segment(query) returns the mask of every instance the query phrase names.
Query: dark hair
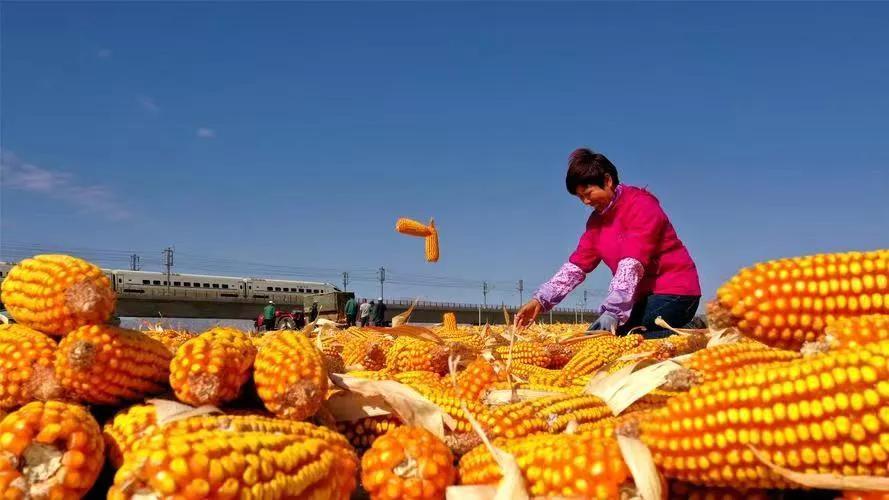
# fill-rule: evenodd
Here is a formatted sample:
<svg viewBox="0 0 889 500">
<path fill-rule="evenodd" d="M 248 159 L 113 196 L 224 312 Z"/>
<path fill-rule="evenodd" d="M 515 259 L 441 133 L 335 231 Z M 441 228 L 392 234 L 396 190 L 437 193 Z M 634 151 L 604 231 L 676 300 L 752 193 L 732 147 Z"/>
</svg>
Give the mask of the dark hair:
<svg viewBox="0 0 889 500">
<path fill-rule="evenodd" d="M 607 173 L 611 178 L 614 186 L 620 184 L 616 167 L 602 154 L 596 153 L 587 148 L 580 148 L 572 152 L 569 158 L 568 170 L 566 177 L 566 187 L 570 194 L 575 195 L 578 187 L 582 185 L 595 185 L 600 187 L 604 187 L 605 177 Z"/>
</svg>

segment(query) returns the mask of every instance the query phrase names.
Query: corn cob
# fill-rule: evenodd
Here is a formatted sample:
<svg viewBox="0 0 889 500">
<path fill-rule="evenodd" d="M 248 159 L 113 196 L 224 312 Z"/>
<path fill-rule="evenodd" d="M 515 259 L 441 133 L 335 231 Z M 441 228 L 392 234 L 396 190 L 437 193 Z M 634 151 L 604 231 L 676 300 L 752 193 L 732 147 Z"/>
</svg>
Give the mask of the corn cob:
<svg viewBox="0 0 889 500">
<path fill-rule="evenodd" d="M 431 220 L 429 225 L 430 235 L 426 236 L 425 241 L 425 255 L 427 262 L 437 262 L 439 259 L 439 239 L 438 232 L 433 221 Z"/>
<path fill-rule="evenodd" d="M 256 351 L 250 340 L 243 332 L 232 328 L 218 327 L 209 330 L 182 345 L 173 357 L 170 367 L 170 384 L 179 400 L 192 405 L 219 405 L 236 399 L 242 387 L 250 375 Z"/>
<path fill-rule="evenodd" d="M 108 494 L 109 500 L 121 500 L 139 495 L 169 498 L 305 498 L 322 499 L 331 498 L 348 499 L 355 486 L 357 458 L 343 437 L 331 431 L 318 435 L 282 432 L 259 425 L 253 430 L 247 425 L 238 429 L 200 428 L 183 433 L 158 432 L 138 442 L 138 447 L 127 454 Z"/>
<path fill-rule="evenodd" d="M 825 331 L 829 338 L 832 347 L 842 347 L 859 345 L 889 339 L 889 314 L 875 314 L 855 317 L 838 318 L 829 324 Z"/>
<path fill-rule="evenodd" d="M 56 353 L 55 374 L 61 386 L 81 401 L 94 404 L 116 405 L 126 401 L 141 399 L 148 395 L 160 393 L 165 389 L 169 377 L 170 353 L 164 345 L 140 332 L 106 325 L 87 325 L 74 330 L 61 340 Z"/>
<path fill-rule="evenodd" d="M 536 497 L 570 497 L 607 500 L 619 498 L 619 488 L 630 479 L 630 473 L 623 461 L 615 440 L 602 440 L 584 435 L 553 435 L 541 434 L 517 439 L 501 440 L 494 445 L 513 455 L 516 459 L 530 495 Z M 497 484 L 502 477 L 499 467 L 486 447 L 479 446 L 462 457 L 458 463 L 461 484 Z"/>
<path fill-rule="evenodd" d="M 458 326 L 456 317 L 455 313 L 451 312 L 445 312 L 443 315 L 443 321 L 442 330 L 449 332 L 454 332 L 458 331 Z"/>
<path fill-rule="evenodd" d="M 396 223 L 396 231 L 402 234 L 420 237 L 427 237 L 432 233 L 429 227 L 422 223 L 408 218 L 399 218 Z"/>
<path fill-rule="evenodd" d="M 343 346 L 343 358 L 346 369 L 379 370 L 385 367 L 386 359 L 386 353 L 394 343 L 390 340 L 384 339 L 380 336 L 374 336 L 370 338 L 352 338 L 346 341 Z"/>
<path fill-rule="evenodd" d="M 0 490 L 6 499 L 49 498 L 80 498 L 91 488 L 99 474 L 104 461 L 104 445 L 99 427 L 94 418 L 81 406 L 54 401 L 44 402 L 33 402 L 6 416 L 0 423 Z"/>
<path fill-rule="evenodd" d="M 392 430 L 377 439 L 371 448 L 362 458 L 362 484 L 372 500 L 381 499 L 425 499 L 444 498 L 446 488 L 456 481 L 456 470 L 453 464 L 453 456 L 447 446 L 429 431 L 419 427 L 402 426 Z"/>
<path fill-rule="evenodd" d="M 798 352 L 773 348 L 757 342 L 743 342 L 732 344 L 725 344 L 708 348 L 696 352 L 683 364 L 688 368 L 693 370 L 701 376 L 703 381 L 712 381 L 724 377 L 734 372 L 756 366 L 770 363 L 791 361 L 802 357 Z"/>
<path fill-rule="evenodd" d="M 391 415 L 380 415 L 382 416 L 368 417 L 353 421 L 345 421 L 337 422 L 337 431 L 346 437 L 352 446 L 358 450 L 365 450 L 370 447 L 377 438 L 402 424 L 398 418 Z"/>
<path fill-rule="evenodd" d="M 547 392 L 570 395 L 576 395 L 582 393 L 584 386 L 568 386 L 568 387 L 526 382 L 512 383 L 503 381 L 494 383 L 490 386 L 490 390 L 510 390 L 514 389 L 521 390 Z"/>
<path fill-rule="evenodd" d="M 550 359 L 548 366 L 545 368 L 554 369 L 559 369 L 565 366 L 570 360 L 573 354 L 566 345 L 559 343 L 548 343 L 544 344 Z"/>
<path fill-rule="evenodd" d="M 733 324 L 745 335 L 771 346 L 797 350 L 805 342 L 815 340 L 822 332 L 825 326 L 834 319 L 865 314 L 889 314 L 889 249 L 867 252 L 857 252 L 826 254 L 776 260 L 743 269 L 717 291 L 719 307 L 730 312 Z"/>
<path fill-rule="evenodd" d="M 14 266 L 2 283 L 2 293 L 0 299 L 18 323 L 50 335 L 61 336 L 81 326 L 93 323 L 103 323 L 112 316 L 116 303 L 116 297 L 108 277 L 104 275 L 101 269 L 81 259 L 64 255 L 37 255 Z"/>
<path fill-rule="evenodd" d="M 556 396 L 548 396 L 519 403 L 532 407 L 535 415 L 539 415 L 547 421 L 549 432 L 556 433 L 563 432 L 570 423 L 581 424 L 594 422 L 611 416 L 611 410 L 599 397 L 588 395 L 558 395 Z"/>
<path fill-rule="evenodd" d="M 757 460 L 748 445 L 758 449 L 773 463 L 796 472 L 850 475 L 886 476 L 889 457 L 885 448 L 886 403 L 889 398 L 888 368 L 889 344 L 888 340 L 854 349 L 818 354 L 799 360 L 750 368 L 738 374 L 694 387 L 688 393 L 670 399 L 665 408 L 655 411 L 641 422 L 642 438 L 652 451 L 656 463 L 667 476 L 704 485 L 735 487 L 796 487 Z"/>
<path fill-rule="evenodd" d="M 474 358 L 482 351 L 486 348 L 486 340 L 479 336 L 472 334 L 465 334 L 457 332 L 452 333 L 444 332 L 440 336 L 443 342 L 453 351 L 460 352 L 466 355 Z"/>
<path fill-rule="evenodd" d="M 120 411 L 108 422 L 104 425 L 102 430 L 109 461 L 114 468 L 119 468 L 123 461 L 124 454 L 128 452 L 136 441 L 157 430 L 156 410 L 154 405 L 148 404 L 137 404 Z"/>
<path fill-rule="evenodd" d="M 504 366 L 495 366 L 495 362 L 491 362 L 483 358 L 477 358 L 468 364 L 466 368 L 458 374 L 456 378 L 457 390 L 457 395 L 463 398 L 476 401 L 480 400 L 493 384 L 499 381 L 505 380 Z"/>
<path fill-rule="evenodd" d="M 386 365 L 388 369 L 399 372 L 420 370 L 425 371 L 431 371 L 443 375 L 448 373 L 448 349 L 443 346 L 430 342 L 417 339 L 412 337 L 403 336 L 397 338 L 386 354 Z"/>
<path fill-rule="evenodd" d="M 415 387 L 421 395 L 440 408 L 443 412 L 452 417 L 456 426 L 452 431 L 457 434 L 470 433 L 474 431 L 463 409 L 463 405 L 479 423 L 491 439 L 503 437 L 517 437 L 547 431 L 547 422 L 538 415 L 534 415 L 534 410 L 531 406 L 519 403 L 493 407 L 487 407 L 478 402 L 454 397 L 450 392 L 428 387 Z"/>
<path fill-rule="evenodd" d="M 347 372 L 343 375 L 370 380 L 394 380 L 396 373 L 385 369 L 377 371 L 367 370 L 359 370 Z"/>
<path fill-rule="evenodd" d="M 53 399 L 59 396 L 60 388 L 56 380 L 53 367 L 57 345 L 53 339 L 41 333 L 19 324 L 0 325 L 0 408 L 12 408 L 21 406 L 35 399 L 44 400 Z"/>
<path fill-rule="evenodd" d="M 299 332 L 286 330 L 273 333 L 256 357 L 254 365 L 254 381 L 259 395 L 267 409 L 279 417 L 300 420 L 307 418 L 315 414 L 320 407 L 328 387 L 328 377 L 320 351 L 312 343 L 307 337 Z"/>
<path fill-rule="evenodd" d="M 434 389 L 446 390 L 450 387 L 445 382 L 439 374 L 428 371 L 416 370 L 397 373 L 393 374 L 392 379 L 410 387 L 427 387 Z"/>
<path fill-rule="evenodd" d="M 642 342 L 643 336 L 636 334 L 621 337 L 606 335 L 596 338 L 575 354 L 572 358 L 561 370 L 561 380 L 569 382 L 576 378 L 593 373 L 603 366 L 613 361 Z"/>
<path fill-rule="evenodd" d="M 511 356 L 512 362 L 517 362 L 529 365 L 547 368 L 551 361 L 548 350 L 542 343 L 536 342 L 516 342 L 512 347 L 511 352 L 509 346 L 503 346 L 497 347 L 492 351 L 495 358 L 505 362 Z"/>
<path fill-rule="evenodd" d="M 170 352 L 174 355 L 180 346 L 186 342 L 196 337 L 196 335 L 187 331 L 173 330 L 168 330 L 164 329 L 158 330 L 152 328 L 141 330 L 144 334 L 154 339 L 159 341 L 167 347 Z"/>
<path fill-rule="evenodd" d="M 518 377 L 523 381 L 528 383 L 540 385 L 560 386 L 564 387 L 570 385 L 561 370 L 552 370 L 522 363 L 511 363 L 509 367 L 509 373 Z"/>
</svg>

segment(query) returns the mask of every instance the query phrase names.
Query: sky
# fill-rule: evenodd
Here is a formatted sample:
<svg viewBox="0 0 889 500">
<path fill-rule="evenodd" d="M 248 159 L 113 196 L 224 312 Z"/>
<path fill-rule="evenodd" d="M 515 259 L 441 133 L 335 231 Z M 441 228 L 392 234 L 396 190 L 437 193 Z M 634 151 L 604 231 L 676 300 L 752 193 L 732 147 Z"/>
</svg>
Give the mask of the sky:
<svg viewBox="0 0 889 500">
<path fill-rule="evenodd" d="M 517 280 L 525 280 L 524 299 L 567 259 L 583 229 L 589 211 L 564 189 L 568 153 L 584 145 L 609 156 L 624 183 L 647 187 L 656 194 L 697 264 L 705 297 L 740 268 L 762 260 L 823 252 L 885 248 L 889 242 L 889 40 L 887 3 L 417 3 L 3 2 L 0 6 L 0 259 L 16 259 L 32 251 L 70 250 L 110 267 L 127 268 L 129 253 L 139 253 L 145 270 L 159 270 L 161 249 L 176 246 L 174 271 L 234 275 L 283 275 L 338 282 L 347 270 L 359 295 L 377 297 L 376 268 L 387 268 L 386 296 L 480 303 L 483 280 L 492 285 L 487 302 L 518 304 Z M 423 260 L 423 241 L 393 233 L 399 216 L 435 220 L 441 235 L 441 261 L 432 265 Z M 575 306 L 586 289 L 591 309 L 598 304 L 611 276 L 603 265 L 562 305 Z"/>
</svg>

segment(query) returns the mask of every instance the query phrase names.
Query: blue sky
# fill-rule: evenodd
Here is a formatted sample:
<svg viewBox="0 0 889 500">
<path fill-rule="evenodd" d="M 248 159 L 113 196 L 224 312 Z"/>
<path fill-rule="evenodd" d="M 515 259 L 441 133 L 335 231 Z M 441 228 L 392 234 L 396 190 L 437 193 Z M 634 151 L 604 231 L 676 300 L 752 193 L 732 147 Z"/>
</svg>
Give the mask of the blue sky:
<svg viewBox="0 0 889 500">
<path fill-rule="evenodd" d="M 299 267 L 312 277 L 335 281 L 342 269 L 369 281 L 380 265 L 390 270 L 387 296 L 480 302 L 482 279 L 495 283 L 488 302 L 518 302 L 514 284 L 521 277 L 529 290 L 548 277 L 572 251 L 588 214 L 564 189 L 565 157 L 576 147 L 589 146 L 610 156 L 625 183 L 648 186 L 659 198 L 698 264 L 706 296 L 741 266 L 774 257 L 887 246 L 889 171 L 889 4 L 781 3 L 434 3 L 93 3 L 3 3 L 0 7 L 0 142 L 3 154 L 0 225 L 6 259 L 23 245 L 87 249 L 108 265 L 124 266 L 123 251 L 139 251 L 148 269 L 157 268 L 161 248 L 176 245 L 178 271 L 225 272 L 264 270 L 247 262 Z M 421 242 L 392 232 L 398 216 L 435 217 L 442 236 L 442 260 L 434 266 L 423 262 Z M 602 267 L 582 287 L 594 293 L 606 287 L 610 274 Z M 353 282 L 360 294 L 377 294 L 372 281 Z"/>
</svg>

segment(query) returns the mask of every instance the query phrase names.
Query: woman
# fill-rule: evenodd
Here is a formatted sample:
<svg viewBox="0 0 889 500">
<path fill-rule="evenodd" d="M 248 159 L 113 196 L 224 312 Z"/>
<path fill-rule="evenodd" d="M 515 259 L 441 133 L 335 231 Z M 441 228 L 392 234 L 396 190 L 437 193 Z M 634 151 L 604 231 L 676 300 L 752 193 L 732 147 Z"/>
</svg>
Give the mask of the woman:
<svg viewBox="0 0 889 500">
<path fill-rule="evenodd" d="M 515 318 L 516 326 L 523 327 L 529 325 L 542 313 L 554 307 L 573 290 L 603 261 L 613 273 L 607 296 L 599 309 L 600 316 L 588 330 L 608 330 L 624 334 L 632 328 L 643 326 L 646 338 L 659 338 L 669 335 L 669 331 L 655 325 L 654 320 L 659 316 L 673 326 L 681 327 L 693 318 L 698 306 L 701 294 L 696 267 L 656 198 L 645 189 L 620 184 L 617 169 L 605 156 L 586 149 L 578 149 L 571 154 L 566 179 L 567 191 L 593 210 L 576 250 L 554 276 L 534 293 L 533 298 L 520 309 Z"/>
</svg>

